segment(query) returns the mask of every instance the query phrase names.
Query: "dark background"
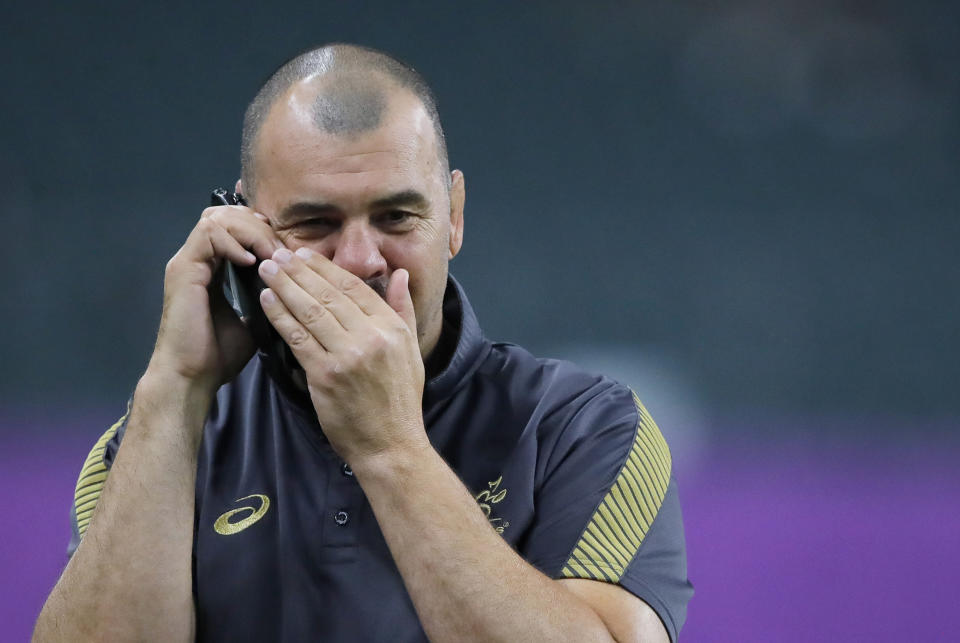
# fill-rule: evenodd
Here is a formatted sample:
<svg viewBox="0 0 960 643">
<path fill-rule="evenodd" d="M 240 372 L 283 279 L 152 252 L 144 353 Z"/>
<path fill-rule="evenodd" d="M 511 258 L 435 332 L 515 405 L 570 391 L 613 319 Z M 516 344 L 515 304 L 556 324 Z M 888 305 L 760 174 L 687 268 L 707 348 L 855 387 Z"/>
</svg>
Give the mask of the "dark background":
<svg viewBox="0 0 960 643">
<path fill-rule="evenodd" d="M 394 52 L 422 72 L 438 95 L 452 163 L 467 175 L 465 248 L 453 264 L 489 336 L 612 373 L 636 387 L 671 443 L 685 503 L 691 570 L 698 594 L 691 605 L 690 640 L 770 640 L 786 640 L 841 639 L 902 640 L 937 637 L 945 612 L 924 620 L 960 573 L 958 501 L 960 349 L 958 178 L 960 171 L 960 4 L 830 0 L 483 3 L 259 3 L 215 1 L 207 3 L 33 3 L 6 7 L 0 17 L 0 214 L 2 218 L 0 461 L 4 489 L 13 489 L 13 526 L 0 541 L 0 559 L 33 589 L 10 589 L 5 621 L 28 627 L 63 562 L 70 488 L 90 444 L 121 411 L 150 354 L 160 311 L 164 265 L 186 237 L 215 186 L 232 186 L 239 172 L 239 136 L 243 110 L 269 72 L 301 49 L 328 41 L 358 42 Z"/>
<path fill-rule="evenodd" d="M 709 410 L 757 409 L 796 412 L 879 412 L 934 417 L 960 414 L 957 241 L 960 10 L 955 3 L 930 8 L 898 2 L 799 2 L 548 4 L 437 3 L 412 9 L 399 3 L 271 5 L 267 3 L 39 4 L 4 15 L 0 181 L 4 234 L 3 404 L 125 399 L 149 355 L 159 314 L 163 266 L 193 226 L 212 186 L 231 186 L 239 171 L 239 133 L 243 110 L 262 80 L 286 57 L 316 43 L 341 39 L 381 47 L 411 62 L 436 87 L 453 163 L 467 174 L 467 242 L 452 269 L 465 285 L 490 336 L 554 353 L 571 343 L 657 347 L 683 372 Z"/>
</svg>

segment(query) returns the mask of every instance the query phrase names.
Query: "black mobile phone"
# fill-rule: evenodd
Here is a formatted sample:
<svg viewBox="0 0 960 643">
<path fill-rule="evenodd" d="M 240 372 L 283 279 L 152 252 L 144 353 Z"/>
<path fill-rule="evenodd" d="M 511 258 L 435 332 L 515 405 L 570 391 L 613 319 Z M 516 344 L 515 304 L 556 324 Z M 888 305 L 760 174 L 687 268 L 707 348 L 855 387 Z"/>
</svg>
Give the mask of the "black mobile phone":
<svg viewBox="0 0 960 643">
<path fill-rule="evenodd" d="M 259 300 L 260 292 L 267 287 L 258 274 L 258 263 L 250 266 L 241 266 L 225 260 L 220 275 L 223 295 L 233 311 L 249 330 L 260 355 L 270 375 L 291 396 L 309 402 L 305 374 L 289 347 L 270 323 L 262 309 Z M 247 205 L 242 195 L 218 188 L 211 192 L 211 205 Z"/>
</svg>

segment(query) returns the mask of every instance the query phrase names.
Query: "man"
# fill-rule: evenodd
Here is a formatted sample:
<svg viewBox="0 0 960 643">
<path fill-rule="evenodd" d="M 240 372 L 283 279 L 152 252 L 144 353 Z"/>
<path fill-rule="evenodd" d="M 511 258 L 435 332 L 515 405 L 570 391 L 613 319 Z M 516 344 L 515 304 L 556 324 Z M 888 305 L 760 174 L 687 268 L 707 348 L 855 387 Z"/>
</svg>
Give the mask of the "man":
<svg viewBox="0 0 960 643">
<path fill-rule="evenodd" d="M 37 620 L 35 640 L 221 640 L 438 641 L 661 641 L 676 637 L 690 596 L 679 507 L 666 444 L 629 388 L 483 337 L 466 297 L 446 269 L 463 242 L 464 176 L 450 171 L 434 99 L 417 73 L 382 52 L 336 44 L 303 54 L 280 68 L 256 96 L 245 117 L 240 182 L 250 206 L 209 207 L 166 268 L 162 319 L 154 352 L 124 418 L 101 438 L 81 472 L 75 503 L 75 552 Z M 257 268 L 267 287 L 259 296 L 263 311 L 303 366 L 307 402 L 269 377 L 245 329 L 222 299 L 217 278 L 224 261 Z"/>
</svg>

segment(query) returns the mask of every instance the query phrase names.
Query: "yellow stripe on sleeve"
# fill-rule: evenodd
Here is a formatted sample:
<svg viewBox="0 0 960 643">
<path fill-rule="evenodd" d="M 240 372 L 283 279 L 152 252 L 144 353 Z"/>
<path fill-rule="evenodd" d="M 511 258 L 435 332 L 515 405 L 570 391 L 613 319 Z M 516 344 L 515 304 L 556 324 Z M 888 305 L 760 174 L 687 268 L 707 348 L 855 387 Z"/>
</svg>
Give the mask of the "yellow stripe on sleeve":
<svg viewBox="0 0 960 643">
<path fill-rule="evenodd" d="M 657 426 L 634 392 L 633 397 L 638 415 L 636 431 L 631 451 L 607 494 L 599 504 L 570 557 L 561 570 L 562 577 L 583 578 L 611 582 L 618 582 L 642 543 L 663 502 L 670 479 L 672 462 L 669 449 Z"/>
<path fill-rule="evenodd" d="M 108 470 L 103 461 L 107 443 L 113 438 L 117 431 L 123 424 L 130 412 L 130 405 L 128 404 L 127 412 L 102 435 L 89 453 L 80 472 L 75 488 L 74 507 L 80 537 L 84 535 L 108 474 Z"/>
</svg>

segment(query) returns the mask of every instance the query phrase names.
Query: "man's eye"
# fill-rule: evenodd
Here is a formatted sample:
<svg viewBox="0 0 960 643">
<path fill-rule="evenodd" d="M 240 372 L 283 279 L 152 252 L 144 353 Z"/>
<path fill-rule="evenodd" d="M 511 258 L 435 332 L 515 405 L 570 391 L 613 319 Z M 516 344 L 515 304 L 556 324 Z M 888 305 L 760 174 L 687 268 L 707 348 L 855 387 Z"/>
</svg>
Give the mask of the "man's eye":
<svg viewBox="0 0 960 643">
<path fill-rule="evenodd" d="M 332 219 L 319 217 L 305 220 L 300 223 L 301 226 L 312 227 L 327 227 L 334 226 L 335 222 Z"/>
<path fill-rule="evenodd" d="M 400 224 L 409 220 L 412 215 L 408 212 L 396 210 L 388 212 L 383 215 L 382 220 L 388 224 Z"/>
</svg>

